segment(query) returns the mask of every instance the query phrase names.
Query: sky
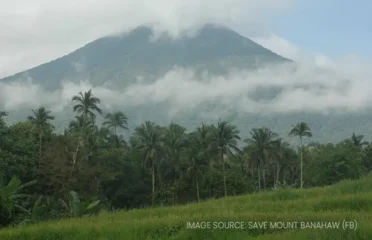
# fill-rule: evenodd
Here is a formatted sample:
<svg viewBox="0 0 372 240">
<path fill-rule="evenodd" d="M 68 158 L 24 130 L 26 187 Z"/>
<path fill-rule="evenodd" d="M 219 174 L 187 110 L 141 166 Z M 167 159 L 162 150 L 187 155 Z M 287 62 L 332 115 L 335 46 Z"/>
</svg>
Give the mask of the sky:
<svg viewBox="0 0 372 240">
<path fill-rule="evenodd" d="M 272 31 L 291 42 L 310 52 L 321 52 L 331 57 L 339 57 L 349 54 L 356 54 L 371 58 L 372 56 L 372 49 L 370 46 L 372 38 L 372 21 L 370 16 L 372 8 L 372 1 L 368 0 L 358 0 L 354 1 L 346 0 L 302 0 L 297 2 L 296 9 L 290 14 L 284 14 L 272 19 Z"/>
<path fill-rule="evenodd" d="M 278 53 L 296 60 L 305 56 L 298 56 L 300 50 L 308 55 L 314 54 L 324 55 L 332 58 L 355 54 L 361 57 L 372 58 L 372 48 L 368 47 L 372 39 L 372 26 L 369 15 L 369 11 L 372 7 L 372 2 L 367 0 L 350 1 L 346 0 L 241 0 L 206 0 L 202 3 L 198 0 L 185 1 L 181 0 L 149 0 L 144 3 L 132 0 L 109 0 L 105 1 L 91 0 L 0 0 L 0 77 L 4 77 L 62 56 L 74 50 L 91 41 L 108 34 L 123 31 L 127 31 L 133 27 L 147 23 L 158 23 L 160 29 L 169 31 L 176 35 L 180 30 L 197 26 L 207 22 L 213 22 L 223 24 L 229 23 L 232 28 L 247 36 Z"/>
<path fill-rule="evenodd" d="M 62 83 L 61 88 L 52 92 L 44 90 L 42 86 L 28 82 L 0 83 L 0 105 L 8 110 L 37 107 L 43 104 L 60 113 L 71 101 L 71 97 L 77 93 L 91 88 L 107 108 L 120 104 L 125 107 L 168 100 L 173 104 L 170 108 L 170 114 L 174 114 L 178 111 L 192 108 L 204 102 L 217 99 L 227 106 L 246 112 L 280 112 L 307 111 L 327 113 L 331 110 L 344 111 L 364 110 L 372 104 L 372 89 L 371 50 L 367 44 L 371 42 L 371 25 L 366 16 L 371 5 L 370 1 L 318 0 L 196 0 L 161 0 L 141 2 L 130 0 L 0 0 L 0 78 L 21 71 L 62 56 L 100 37 L 125 32 L 144 24 L 151 24 L 157 33 L 165 31 L 177 39 L 184 30 L 196 29 L 206 23 L 228 24 L 235 30 L 278 54 L 296 61 L 295 65 L 262 68 L 254 72 L 240 71 L 232 71 L 225 77 L 206 74 L 202 82 L 194 73 L 193 69 L 174 69 L 152 83 L 146 84 L 138 82 L 125 89 L 110 89 L 103 86 L 92 87 L 87 78 Z M 264 102 L 258 102 L 246 95 L 258 88 L 278 86 L 284 89 L 275 100 Z M 298 87 L 302 84 L 310 87 Z"/>
</svg>

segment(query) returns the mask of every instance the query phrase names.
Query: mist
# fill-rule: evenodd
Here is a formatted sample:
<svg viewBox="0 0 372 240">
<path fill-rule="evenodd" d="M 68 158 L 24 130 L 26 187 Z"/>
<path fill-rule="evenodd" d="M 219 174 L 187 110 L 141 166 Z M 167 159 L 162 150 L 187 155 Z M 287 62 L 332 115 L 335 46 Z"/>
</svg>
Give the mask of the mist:
<svg viewBox="0 0 372 240">
<path fill-rule="evenodd" d="M 167 102 L 167 114 L 171 116 L 194 110 L 203 104 L 214 103 L 218 104 L 220 109 L 210 109 L 211 112 L 215 111 L 224 112 L 231 110 L 246 113 L 270 114 L 281 113 L 306 112 L 327 114 L 334 112 L 358 112 L 367 110 L 371 106 L 372 96 L 372 87 L 370 83 L 372 72 L 366 63 L 358 62 L 356 58 L 334 61 L 326 66 L 313 63 L 289 63 L 260 68 L 254 71 L 232 69 L 225 76 L 217 76 L 206 72 L 197 75 L 193 69 L 175 68 L 153 82 L 145 81 L 139 77 L 137 82 L 121 89 L 107 86 L 93 86 L 88 79 L 66 79 L 57 91 L 47 91 L 41 86 L 33 83 L 33 79 L 23 79 L 10 83 L 0 83 L 0 106 L 7 111 L 36 108 L 42 105 L 57 113 L 71 110 L 71 98 L 79 92 L 91 89 L 95 95 L 101 99 L 103 108 L 108 110 L 115 109 L 125 109 L 147 105 L 155 105 Z M 254 97 L 262 90 L 269 92 L 269 96 Z M 272 89 L 278 90 L 273 94 Z"/>
</svg>

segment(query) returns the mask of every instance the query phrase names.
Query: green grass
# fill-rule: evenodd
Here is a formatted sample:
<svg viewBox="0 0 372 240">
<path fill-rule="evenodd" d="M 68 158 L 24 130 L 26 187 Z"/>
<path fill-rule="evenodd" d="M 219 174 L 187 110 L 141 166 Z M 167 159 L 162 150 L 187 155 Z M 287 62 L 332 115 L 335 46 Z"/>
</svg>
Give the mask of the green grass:
<svg viewBox="0 0 372 240">
<path fill-rule="evenodd" d="M 295 239 L 364 239 L 368 240 L 372 239 L 372 178 L 366 178 L 355 181 L 344 181 L 332 186 L 302 190 L 294 189 L 283 189 L 271 192 L 234 197 L 218 200 L 207 201 L 199 204 L 191 204 L 182 206 L 158 208 L 142 210 L 123 211 L 113 214 L 105 212 L 96 217 L 48 222 L 23 227 L 11 228 L 0 231 L 0 240 L 20 239 L 29 240 L 56 240 L 60 239 L 67 240 L 118 239 L 133 240 L 150 239 L 274 239 L 290 240 Z M 302 229 L 299 223 L 297 228 L 277 229 L 271 228 L 269 223 L 267 229 L 251 228 L 248 222 L 340 222 L 339 229 Z M 213 229 L 213 222 L 244 222 L 246 229 Z M 187 229 L 187 222 L 211 222 L 211 229 Z M 343 229 L 343 221 L 352 221 L 357 223 L 357 229 Z"/>
</svg>

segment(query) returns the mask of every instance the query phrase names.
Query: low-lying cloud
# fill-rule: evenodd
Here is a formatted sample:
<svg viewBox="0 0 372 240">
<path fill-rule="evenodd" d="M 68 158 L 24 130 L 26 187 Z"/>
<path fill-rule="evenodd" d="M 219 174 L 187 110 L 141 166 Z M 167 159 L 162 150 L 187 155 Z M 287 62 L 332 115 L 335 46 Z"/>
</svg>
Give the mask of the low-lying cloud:
<svg viewBox="0 0 372 240">
<path fill-rule="evenodd" d="M 285 64 L 258 69 L 254 71 L 244 70 L 246 71 L 231 70 L 226 76 L 217 76 L 207 73 L 198 75 L 191 69 L 175 68 L 154 82 L 139 81 L 122 89 L 113 88 L 102 86 L 92 86 L 87 79 L 83 79 L 78 83 L 74 81 L 65 81 L 57 91 L 48 91 L 31 81 L 19 81 L 11 83 L 0 83 L 0 100 L 5 110 L 14 111 L 18 109 L 33 108 L 43 105 L 55 112 L 71 111 L 71 98 L 79 92 L 91 89 L 95 95 L 101 99 L 103 107 L 108 110 L 119 108 L 123 110 L 149 104 L 154 105 L 166 102 L 168 114 L 172 115 L 196 109 L 203 104 L 212 103 L 217 103 L 221 111 L 231 110 L 240 112 L 269 114 L 274 113 L 309 112 L 319 113 L 364 111 L 370 107 L 372 102 L 372 86 L 370 82 L 372 78 L 372 71 L 364 61 L 359 61 L 355 58 L 332 61 L 326 64 L 298 63 Z M 272 88 L 279 89 L 278 95 L 266 98 L 258 99 L 254 97 L 258 91 Z"/>
</svg>

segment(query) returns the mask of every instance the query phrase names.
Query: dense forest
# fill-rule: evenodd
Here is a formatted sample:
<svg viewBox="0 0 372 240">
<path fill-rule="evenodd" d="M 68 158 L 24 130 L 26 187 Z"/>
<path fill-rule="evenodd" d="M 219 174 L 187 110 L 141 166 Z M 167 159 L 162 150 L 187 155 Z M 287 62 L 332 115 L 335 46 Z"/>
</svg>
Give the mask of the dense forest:
<svg viewBox="0 0 372 240">
<path fill-rule="evenodd" d="M 311 142 L 311 126 L 303 122 L 295 123 L 288 131 L 289 136 L 298 139 L 299 147 L 290 146 L 284 139 L 273 131 L 265 127 L 251 129 L 249 136 L 240 136 L 239 130 L 229 122 L 220 120 L 215 124 L 202 123 L 198 128 L 191 132 L 174 122 L 164 127 L 152 122 L 146 122 L 135 128 L 133 134 L 125 140 L 124 135 L 128 129 L 128 119 L 124 113 L 120 111 L 104 114 L 100 107 L 100 100 L 90 90 L 72 97 L 73 110 L 76 116 L 62 134 L 56 133 L 51 122 L 54 118 L 53 113 L 43 107 L 30 111 L 30 116 L 24 121 L 9 125 L 5 123 L 8 112 L 0 111 L 0 227 L 46 220 L 81 216 L 96 213 L 102 209 L 109 211 L 156 206 L 182 204 L 216 198 L 273 190 L 280 188 L 302 188 L 332 184 L 343 179 L 357 179 L 369 174 L 372 169 L 372 144 L 363 140 L 363 135 L 350 134 L 350 138 L 337 143 L 322 144 Z M 99 117 L 103 118 L 102 126 L 96 125 Z M 305 137 L 310 144 L 303 144 Z"/>
</svg>

